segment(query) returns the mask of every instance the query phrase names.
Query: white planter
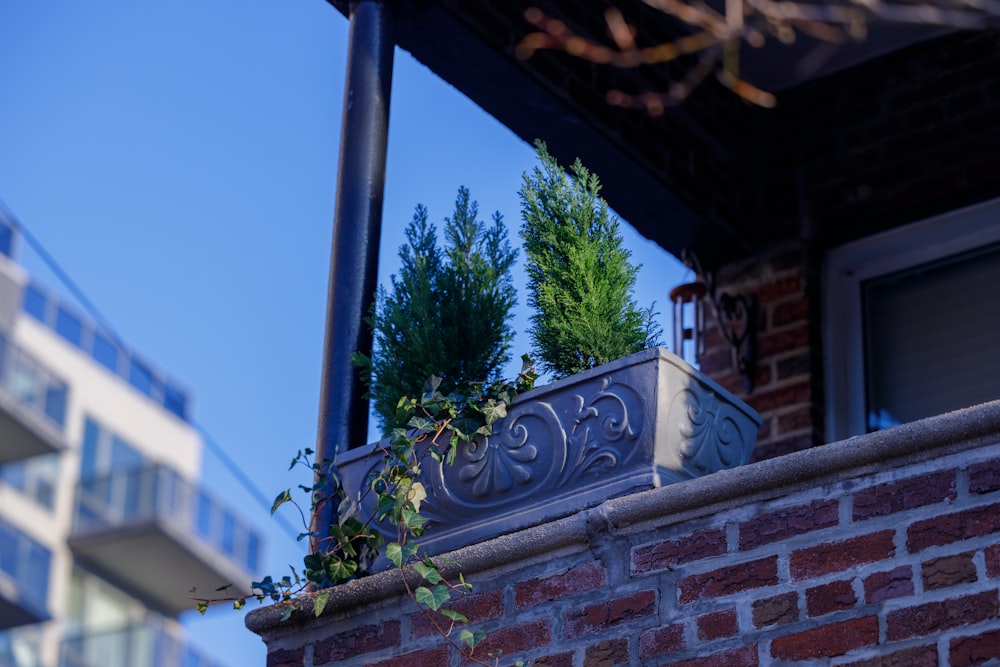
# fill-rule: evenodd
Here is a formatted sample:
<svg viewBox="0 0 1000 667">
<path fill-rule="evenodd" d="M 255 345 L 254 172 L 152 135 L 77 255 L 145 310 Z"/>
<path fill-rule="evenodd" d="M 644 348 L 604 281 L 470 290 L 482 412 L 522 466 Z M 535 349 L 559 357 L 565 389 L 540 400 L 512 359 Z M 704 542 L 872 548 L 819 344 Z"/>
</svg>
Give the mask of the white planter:
<svg viewBox="0 0 1000 667">
<path fill-rule="evenodd" d="M 440 553 L 567 515 L 612 498 L 697 477 L 750 462 L 761 417 L 744 403 L 665 348 L 653 348 L 521 394 L 508 409 L 508 417 L 494 425 L 492 436 L 461 445 L 453 466 L 438 465 L 428 459 L 421 476 L 429 494 L 420 511 L 432 520 L 420 542 L 426 556 Z M 345 452 L 336 460 L 346 488 L 355 495 L 372 469 L 383 466 L 382 458 L 368 447 Z M 395 540 L 395 531 L 386 537 Z"/>
</svg>

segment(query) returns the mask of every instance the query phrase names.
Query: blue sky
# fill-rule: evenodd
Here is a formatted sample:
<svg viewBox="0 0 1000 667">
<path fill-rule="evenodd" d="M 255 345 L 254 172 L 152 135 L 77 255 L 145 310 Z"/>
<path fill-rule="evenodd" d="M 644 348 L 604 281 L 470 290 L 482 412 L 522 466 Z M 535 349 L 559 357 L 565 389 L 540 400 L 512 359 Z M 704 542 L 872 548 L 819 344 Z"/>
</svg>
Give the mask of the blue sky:
<svg viewBox="0 0 1000 667">
<path fill-rule="evenodd" d="M 135 350 L 192 391 L 196 417 L 269 495 L 306 480 L 285 472 L 294 451 L 314 443 L 348 26 L 347 20 L 322 0 L 176 0 L 167 4 L 121 0 L 15 0 L 0 4 L 0 197 L 67 270 Z M 379 279 L 394 273 L 403 229 L 418 202 L 426 205 L 434 221 L 450 214 L 458 186 L 468 186 L 485 219 L 494 209 L 503 213 L 514 238 L 520 225 L 517 193 L 522 173 L 534 165 L 532 149 L 404 53 L 396 52 Z M 243 615 L 223 609 L 204 618 L 185 618 L 193 643 L 234 665 L 264 664 L 264 646 L 243 628 Z M 302 553 L 206 451 L 204 481 L 258 522 L 268 535 L 268 572 L 283 573 Z M 641 306 L 656 300 L 665 332 L 671 329 L 666 293 L 686 275 L 671 256 L 626 228 L 626 243 L 643 267 L 636 296 Z M 24 264 L 51 287 L 58 286 L 29 252 L 21 252 Z M 523 288 L 515 326 L 521 333 L 528 327 Z M 515 340 L 515 358 L 530 347 L 523 332 Z"/>
</svg>

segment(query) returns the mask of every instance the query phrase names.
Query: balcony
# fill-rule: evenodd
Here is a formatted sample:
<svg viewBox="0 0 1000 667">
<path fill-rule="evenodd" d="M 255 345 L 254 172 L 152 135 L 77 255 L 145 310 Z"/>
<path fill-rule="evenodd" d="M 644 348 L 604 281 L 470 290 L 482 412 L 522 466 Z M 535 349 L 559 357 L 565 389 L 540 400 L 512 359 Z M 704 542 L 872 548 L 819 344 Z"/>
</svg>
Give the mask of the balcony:
<svg viewBox="0 0 1000 667">
<path fill-rule="evenodd" d="M 0 464 L 48 453 L 57 452 L 65 448 L 63 430 L 68 392 L 67 384 L 60 379 L 41 363 L 0 333 L 0 444 Z"/>
<path fill-rule="evenodd" d="M 137 665 L 148 667 L 220 667 L 220 664 L 203 655 L 180 639 L 170 634 L 158 624 L 136 625 L 110 631 L 90 633 L 63 640 L 59 667 L 131 667 Z"/>
<path fill-rule="evenodd" d="M 50 551 L 16 529 L 0 520 L 0 630 L 36 623 L 50 618 L 47 609 L 48 585 L 51 556 Z"/>
<path fill-rule="evenodd" d="M 195 606 L 189 596 L 193 587 L 206 596 L 221 585 L 232 584 L 231 594 L 249 595 L 249 583 L 256 571 L 261 542 L 260 537 L 219 502 L 168 468 L 156 466 L 119 472 L 82 481 L 79 487 L 73 529 L 68 543 L 77 558 L 97 574 L 142 600 L 148 606 L 172 617 Z"/>
</svg>

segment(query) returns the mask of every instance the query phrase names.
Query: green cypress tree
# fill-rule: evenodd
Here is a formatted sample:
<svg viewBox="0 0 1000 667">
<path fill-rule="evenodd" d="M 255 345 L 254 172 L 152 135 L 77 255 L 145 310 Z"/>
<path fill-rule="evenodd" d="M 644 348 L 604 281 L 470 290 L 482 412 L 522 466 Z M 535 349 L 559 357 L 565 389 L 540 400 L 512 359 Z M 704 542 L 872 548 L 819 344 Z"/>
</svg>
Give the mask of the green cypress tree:
<svg viewBox="0 0 1000 667">
<path fill-rule="evenodd" d="M 535 355 L 542 369 L 559 378 L 599 365 L 658 344 L 662 331 L 654 319 L 653 307 L 642 310 L 636 304 L 632 295 L 639 267 L 629 263 L 630 253 L 623 245 L 617 218 L 609 214 L 607 203 L 599 196 L 600 180 L 576 160 L 567 174 L 547 151 L 545 144 L 537 140 L 536 145 L 540 165 L 524 175 L 520 195 L 523 224 L 521 234 L 527 259 L 528 303 L 534 310 L 529 331 Z"/>
<path fill-rule="evenodd" d="M 374 347 L 371 362 L 371 394 L 382 433 L 388 433 L 395 425 L 397 400 L 402 396 L 419 396 L 431 374 L 443 378 L 439 390 L 446 393 L 467 388 L 471 383 L 497 380 L 502 368 L 509 360 L 513 332 L 509 322 L 517 299 L 510 272 L 518 254 L 509 242 L 502 216 L 497 212 L 490 227 L 478 219 L 478 204 L 470 198 L 469 189 L 461 187 L 452 216 L 445 219 L 445 251 L 438 247 L 435 226 L 429 222 L 426 208 L 419 204 L 406 231 L 407 242 L 399 250 L 401 265 L 399 276 L 392 276 L 390 290 L 379 289 L 373 321 Z"/>
</svg>

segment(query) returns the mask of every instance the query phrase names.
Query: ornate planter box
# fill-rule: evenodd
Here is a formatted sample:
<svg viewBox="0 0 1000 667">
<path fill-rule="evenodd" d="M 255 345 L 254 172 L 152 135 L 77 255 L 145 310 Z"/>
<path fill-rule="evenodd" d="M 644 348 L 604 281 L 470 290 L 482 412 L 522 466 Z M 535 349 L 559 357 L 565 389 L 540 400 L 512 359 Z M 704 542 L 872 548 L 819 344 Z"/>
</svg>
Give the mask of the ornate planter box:
<svg viewBox="0 0 1000 667">
<path fill-rule="evenodd" d="M 568 515 L 611 498 L 682 481 L 749 462 L 761 420 L 759 414 L 665 348 L 653 348 L 519 395 L 509 409 L 507 418 L 495 424 L 492 436 L 461 445 L 453 466 L 426 463 L 422 476 L 428 495 L 420 511 L 432 520 L 420 542 L 426 555 L 442 553 L 495 536 Z M 336 460 L 346 488 L 356 495 L 370 471 L 383 463 L 368 447 L 345 452 Z"/>
</svg>

